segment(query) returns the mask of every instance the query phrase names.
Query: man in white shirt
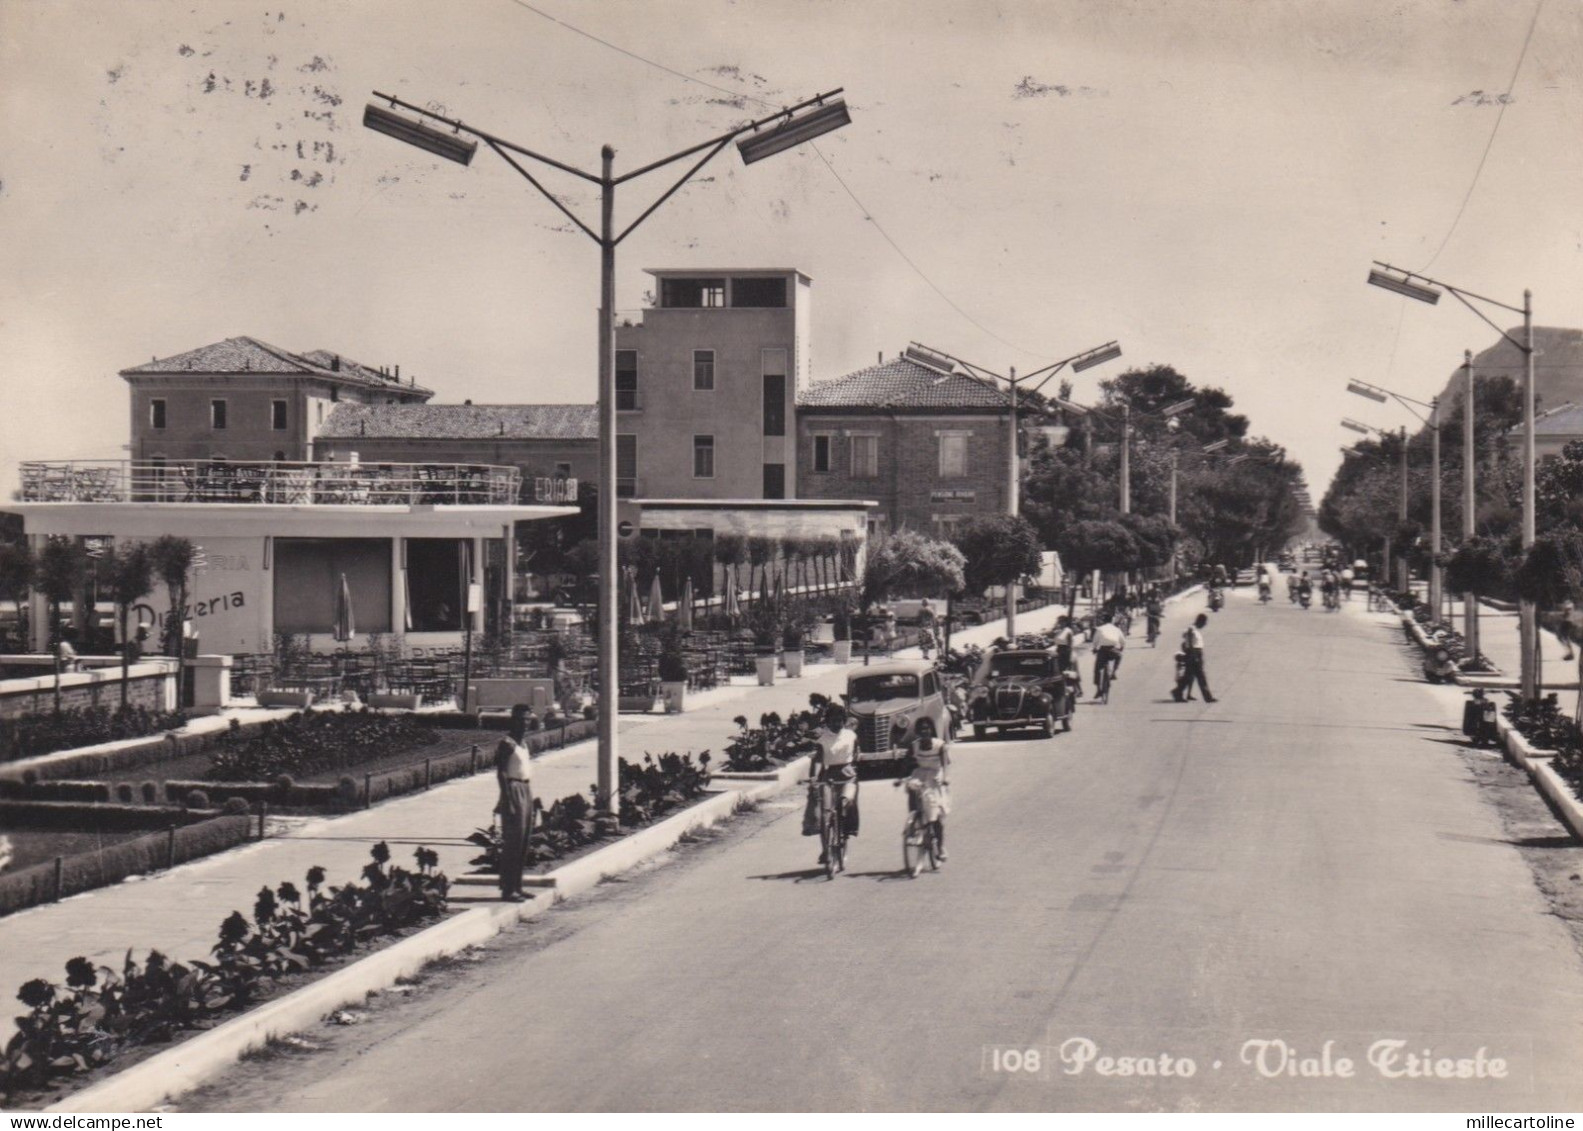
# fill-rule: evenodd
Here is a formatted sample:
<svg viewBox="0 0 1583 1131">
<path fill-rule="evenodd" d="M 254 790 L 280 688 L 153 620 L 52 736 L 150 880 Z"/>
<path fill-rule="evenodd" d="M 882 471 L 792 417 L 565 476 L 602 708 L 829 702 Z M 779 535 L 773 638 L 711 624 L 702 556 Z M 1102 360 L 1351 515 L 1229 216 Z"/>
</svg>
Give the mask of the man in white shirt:
<svg viewBox="0 0 1583 1131">
<path fill-rule="evenodd" d="M 1173 698 L 1178 702 L 1184 701 L 1184 693 L 1189 693 L 1195 678 L 1206 704 L 1216 702 L 1208 687 L 1204 667 L 1204 645 L 1203 630 L 1207 625 L 1209 617 L 1201 612 L 1183 635 L 1183 649 L 1185 660 L 1182 676 L 1172 691 Z"/>
<path fill-rule="evenodd" d="M 1121 654 L 1125 646 L 1125 637 L 1118 626 L 1106 619 L 1096 630 L 1093 639 L 1094 665 L 1094 681 L 1097 687 L 1099 683 L 1099 674 L 1103 665 L 1108 665 L 1110 669 L 1110 678 L 1114 681 L 1121 659 Z"/>
</svg>

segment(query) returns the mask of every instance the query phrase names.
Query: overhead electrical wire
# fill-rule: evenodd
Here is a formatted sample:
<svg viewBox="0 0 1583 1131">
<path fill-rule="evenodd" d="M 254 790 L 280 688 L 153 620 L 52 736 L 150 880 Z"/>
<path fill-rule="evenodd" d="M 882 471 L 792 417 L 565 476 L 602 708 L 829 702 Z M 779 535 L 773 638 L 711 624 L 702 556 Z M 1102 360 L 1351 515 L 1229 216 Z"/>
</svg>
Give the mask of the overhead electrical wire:
<svg viewBox="0 0 1583 1131">
<path fill-rule="evenodd" d="M 818 157 L 859 210 L 862 216 L 907 265 L 954 311 L 983 333 L 1003 345 L 1033 357 L 1047 356 L 1042 352 L 1030 349 L 1007 340 L 985 326 L 954 301 L 885 230 L 872 211 L 858 196 L 817 145 L 811 145 Z M 736 98 L 751 100 L 767 107 L 774 107 L 775 103 L 751 92 L 728 88 L 680 71 L 592 34 L 523 0 L 510 0 L 514 4 L 599 45 L 672 76 Z"/>
</svg>

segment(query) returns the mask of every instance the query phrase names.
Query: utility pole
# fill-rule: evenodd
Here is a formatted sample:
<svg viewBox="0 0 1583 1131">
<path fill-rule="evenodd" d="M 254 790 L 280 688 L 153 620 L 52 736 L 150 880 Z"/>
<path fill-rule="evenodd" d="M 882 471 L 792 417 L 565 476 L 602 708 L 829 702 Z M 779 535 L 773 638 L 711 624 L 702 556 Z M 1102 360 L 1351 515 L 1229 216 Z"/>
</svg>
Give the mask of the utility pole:
<svg viewBox="0 0 1583 1131">
<path fill-rule="evenodd" d="M 1472 350 L 1464 350 L 1465 389 L 1463 429 L 1464 450 L 1462 526 L 1464 545 L 1476 535 L 1475 451 L 1474 407 L 1475 403 L 1475 385 Z M 1464 591 L 1464 634 L 1468 656 L 1476 657 L 1479 652 L 1478 630 L 1479 622 L 1476 595 Z"/>
<path fill-rule="evenodd" d="M 1020 474 L 1018 448 L 1019 435 L 1018 430 L 1017 380 L 1015 367 L 1008 369 L 1008 431 L 1007 436 L 1009 476 L 1007 490 L 1007 510 L 1009 515 L 1015 518 L 1019 515 Z M 1007 582 L 1006 593 L 1006 636 L 1008 640 L 1016 641 L 1017 587 L 1015 581 Z"/>
</svg>

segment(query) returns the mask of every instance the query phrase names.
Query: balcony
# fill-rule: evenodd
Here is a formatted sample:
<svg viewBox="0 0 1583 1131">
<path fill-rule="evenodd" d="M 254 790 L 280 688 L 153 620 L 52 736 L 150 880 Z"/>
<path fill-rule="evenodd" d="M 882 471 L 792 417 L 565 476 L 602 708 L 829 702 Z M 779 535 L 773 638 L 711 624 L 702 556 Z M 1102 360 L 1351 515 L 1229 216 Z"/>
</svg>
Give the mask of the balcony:
<svg viewBox="0 0 1583 1131">
<path fill-rule="evenodd" d="M 70 461 L 21 463 L 20 502 L 149 503 L 398 506 L 431 505 L 514 505 L 521 499 L 521 472 L 518 468 L 467 464 L 322 463 L 202 461 L 164 463 L 143 461 Z"/>
</svg>

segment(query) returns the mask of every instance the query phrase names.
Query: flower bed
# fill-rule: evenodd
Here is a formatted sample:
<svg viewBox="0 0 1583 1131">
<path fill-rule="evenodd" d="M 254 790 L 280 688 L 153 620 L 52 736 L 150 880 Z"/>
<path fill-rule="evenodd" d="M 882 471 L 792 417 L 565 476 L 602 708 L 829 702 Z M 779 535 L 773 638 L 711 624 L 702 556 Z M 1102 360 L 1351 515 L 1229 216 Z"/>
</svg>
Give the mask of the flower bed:
<svg viewBox="0 0 1583 1131">
<path fill-rule="evenodd" d="M 100 707 L 77 708 L 55 713 L 0 719 L 0 763 L 119 740 L 143 737 L 178 728 L 186 724 L 185 713 L 154 711 L 139 705 L 113 711 Z"/>
<path fill-rule="evenodd" d="M 171 829 L 146 834 L 79 855 L 61 857 L 59 865 L 52 861 L 0 874 L 0 915 L 120 882 L 130 876 L 154 871 L 237 846 L 250 838 L 253 821 L 246 814 L 226 814 Z"/>
<path fill-rule="evenodd" d="M 450 883 L 436 868 L 437 855 L 423 846 L 416 850 L 417 872 L 389 865 L 390 849 L 380 842 L 359 881 L 325 890 L 323 868 L 308 871 L 306 897 L 290 882 L 258 892 L 251 920 L 234 911 L 220 926 L 210 959 L 175 962 L 154 951 L 140 965 L 129 952 L 120 972 L 80 957 L 69 960 L 62 984 L 36 979 L 23 984 L 16 997 L 28 1008 L 0 1058 L 0 1087 L 9 1101 L 21 1090 L 35 1091 L 100 1066 L 141 1045 L 166 1042 L 217 1017 L 248 1008 L 296 976 L 323 967 L 371 943 L 445 914 Z"/>
<path fill-rule="evenodd" d="M 208 778 L 218 782 L 271 781 L 284 774 L 304 777 L 323 772 L 337 772 L 367 761 L 373 752 L 383 755 L 410 753 L 439 742 L 438 732 L 415 716 L 348 709 L 341 712 L 299 712 L 282 720 L 266 723 L 257 734 L 244 738 L 237 721 L 212 755 Z"/>
<path fill-rule="evenodd" d="M 536 816 L 525 859 L 530 867 L 556 862 L 590 845 L 653 822 L 695 801 L 710 783 L 710 754 L 705 750 L 695 763 L 690 755 L 663 754 L 657 759 L 646 753 L 641 763 L 618 760 L 619 821 L 616 829 L 599 814 L 596 791 L 567 795 L 546 808 L 535 798 Z M 467 839 L 485 850 L 470 863 L 482 871 L 497 872 L 501 840 L 498 826 L 477 830 Z"/>
<path fill-rule="evenodd" d="M 738 716 L 733 720 L 739 729 L 727 742 L 724 749 L 725 769 L 730 772 L 751 773 L 773 770 L 795 759 L 814 741 L 828 698 L 816 693 L 810 696 L 810 709 L 792 714 L 784 720 L 775 712 L 761 714 L 758 727 L 750 727 L 746 716 Z"/>
<path fill-rule="evenodd" d="M 1509 694 L 1509 701 L 1503 712 L 1504 716 L 1535 750 L 1554 754 L 1553 767 L 1579 797 L 1583 799 L 1583 736 L 1574 720 L 1562 711 L 1556 693 L 1551 693 L 1540 699 L 1523 700 L 1515 694 Z"/>
</svg>

